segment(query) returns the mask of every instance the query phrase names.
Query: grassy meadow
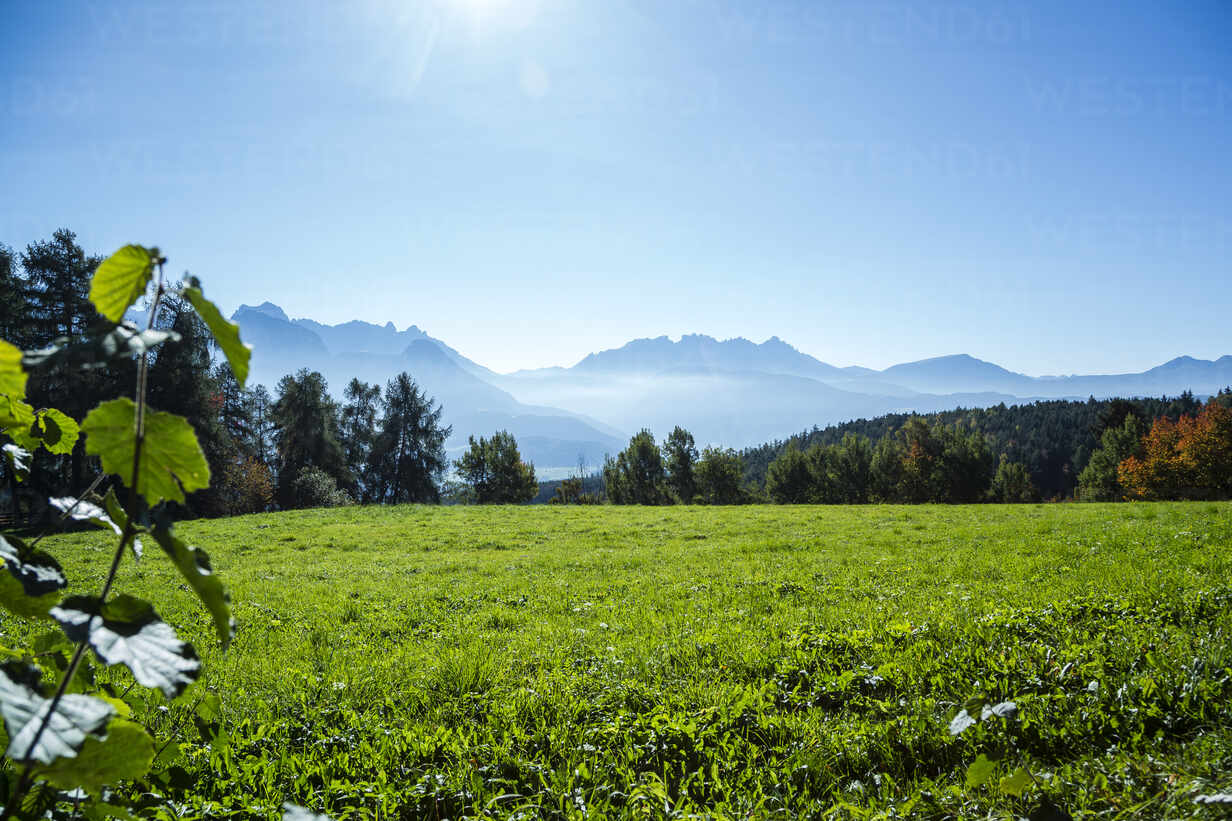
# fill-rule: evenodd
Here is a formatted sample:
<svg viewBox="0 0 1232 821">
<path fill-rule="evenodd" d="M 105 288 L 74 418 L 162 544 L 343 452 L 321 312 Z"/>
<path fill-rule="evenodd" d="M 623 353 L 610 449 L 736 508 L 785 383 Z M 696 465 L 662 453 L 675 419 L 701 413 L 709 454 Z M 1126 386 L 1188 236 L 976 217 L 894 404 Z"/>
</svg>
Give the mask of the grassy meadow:
<svg viewBox="0 0 1232 821">
<path fill-rule="evenodd" d="M 1021 798 L 965 783 L 967 767 L 980 753 L 1005 748 L 998 778 L 1025 762 L 1050 794 L 1078 818 L 1221 818 L 1221 808 L 1193 803 L 1198 794 L 1232 791 L 1232 504 L 1178 504 L 856 507 L 409 507 L 314 510 L 182 523 L 180 535 L 207 549 L 230 590 L 241 629 L 230 652 L 218 653 L 206 615 L 153 544 L 140 564 L 126 562 L 116 589 L 146 596 L 206 656 L 206 676 L 173 705 L 152 694 L 141 720 L 183 742 L 162 752 L 158 784 L 142 785 L 151 816 L 272 819 L 288 799 L 337 818 L 628 817 L 1000 818 L 1027 815 L 1040 794 L 1032 784 Z M 78 592 L 97 592 L 112 548 L 106 533 L 93 530 L 47 540 Z M 954 738 L 947 725 L 973 694 L 1019 704 L 1016 722 L 983 722 Z M 107 670 L 121 687 L 128 672 Z"/>
</svg>

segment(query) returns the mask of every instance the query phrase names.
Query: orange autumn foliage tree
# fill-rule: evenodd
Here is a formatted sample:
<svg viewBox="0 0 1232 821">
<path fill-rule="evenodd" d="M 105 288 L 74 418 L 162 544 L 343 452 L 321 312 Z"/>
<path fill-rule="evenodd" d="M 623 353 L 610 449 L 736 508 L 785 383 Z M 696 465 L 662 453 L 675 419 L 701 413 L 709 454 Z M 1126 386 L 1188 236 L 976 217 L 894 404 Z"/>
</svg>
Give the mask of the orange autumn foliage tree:
<svg viewBox="0 0 1232 821">
<path fill-rule="evenodd" d="M 1130 499 L 1232 499 L 1232 410 L 1212 400 L 1195 417 L 1182 416 L 1174 422 L 1166 417 L 1156 419 L 1150 431 L 1143 439 L 1144 455 L 1140 458 L 1131 456 L 1118 465 L 1118 479 Z"/>
</svg>

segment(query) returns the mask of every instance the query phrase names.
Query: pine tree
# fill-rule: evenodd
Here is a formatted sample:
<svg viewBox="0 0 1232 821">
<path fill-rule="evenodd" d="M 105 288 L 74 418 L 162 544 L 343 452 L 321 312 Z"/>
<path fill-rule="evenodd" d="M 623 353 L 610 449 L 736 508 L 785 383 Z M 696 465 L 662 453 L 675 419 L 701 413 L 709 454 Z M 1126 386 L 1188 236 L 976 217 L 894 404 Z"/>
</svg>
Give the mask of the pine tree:
<svg viewBox="0 0 1232 821">
<path fill-rule="evenodd" d="M 696 491 L 694 471 L 698 456 L 698 452 L 693 435 L 680 426 L 676 426 L 664 442 L 665 466 L 668 486 L 678 501 L 684 504 L 691 504 Z"/>
<path fill-rule="evenodd" d="M 277 502 L 285 509 L 301 506 L 295 487 L 301 473 L 310 468 L 317 468 L 341 486 L 349 485 L 351 481 L 338 435 L 337 407 L 327 392 L 327 383 L 320 373 L 302 369 L 295 374 L 282 377 L 278 385 L 278 397 L 272 408 L 272 419 L 276 427 L 275 435 L 277 471 Z"/>
<path fill-rule="evenodd" d="M 376 439 L 381 388 L 377 385 L 371 385 L 354 378 L 347 385 L 345 393 L 346 402 L 342 407 L 340 417 L 340 438 L 347 466 L 354 480 L 353 488 L 358 499 L 364 503 L 375 501 L 377 479 L 371 457 L 373 445 Z"/>
<path fill-rule="evenodd" d="M 389 503 L 440 503 L 440 483 L 447 465 L 444 444 L 452 429 L 441 424 L 443 409 L 421 391 L 409 374 L 403 372 L 388 383 L 381 401 L 382 414 L 381 429 L 373 445 L 371 458 L 376 484 L 376 499 Z"/>
</svg>

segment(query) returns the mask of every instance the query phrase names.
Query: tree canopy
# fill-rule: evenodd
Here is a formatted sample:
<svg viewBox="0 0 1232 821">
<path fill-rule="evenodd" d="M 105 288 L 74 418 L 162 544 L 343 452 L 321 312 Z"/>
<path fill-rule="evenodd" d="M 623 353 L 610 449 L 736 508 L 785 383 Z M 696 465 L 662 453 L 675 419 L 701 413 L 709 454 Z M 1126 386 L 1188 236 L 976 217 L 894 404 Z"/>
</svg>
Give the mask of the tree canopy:
<svg viewBox="0 0 1232 821">
<path fill-rule="evenodd" d="M 649 430 L 643 429 L 631 438 L 628 446 L 615 457 L 608 457 L 603 468 L 603 473 L 607 497 L 616 504 L 658 505 L 670 503 L 662 454 Z"/>
<path fill-rule="evenodd" d="M 451 431 L 450 427 L 441 425 L 442 408 L 423 392 L 407 372 L 403 372 L 388 382 L 381 400 L 382 417 L 380 431 L 373 444 L 371 457 L 376 500 L 388 503 L 440 503 L 440 484 L 447 466 L 444 444 Z"/>
<path fill-rule="evenodd" d="M 533 466 L 522 460 L 515 438 L 505 430 L 496 432 L 491 438 L 481 438 L 468 437 L 468 450 L 454 464 L 461 480 L 471 488 L 475 501 L 481 504 L 519 504 L 531 501 L 539 491 Z"/>
<path fill-rule="evenodd" d="M 336 405 L 327 392 L 327 383 L 320 373 L 301 368 L 296 374 L 285 376 L 278 382 L 278 396 L 272 408 L 272 417 L 276 426 L 277 474 L 277 500 L 282 508 L 291 508 L 303 506 L 294 489 L 301 474 L 306 468 L 316 468 L 342 486 L 350 484 L 351 479 L 338 435 Z"/>
</svg>

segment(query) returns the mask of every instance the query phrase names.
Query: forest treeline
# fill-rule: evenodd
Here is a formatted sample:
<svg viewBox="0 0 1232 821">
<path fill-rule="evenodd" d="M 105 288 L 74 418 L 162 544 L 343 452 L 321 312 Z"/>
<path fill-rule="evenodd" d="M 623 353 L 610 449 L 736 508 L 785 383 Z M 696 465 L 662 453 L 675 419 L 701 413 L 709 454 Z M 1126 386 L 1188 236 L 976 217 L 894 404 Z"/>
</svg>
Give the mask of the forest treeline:
<svg viewBox="0 0 1232 821">
<path fill-rule="evenodd" d="M 282 377 L 272 394 L 263 386 L 242 390 L 226 362 L 214 365 L 211 336 L 191 306 L 173 296 L 160 301 L 150 327 L 177 335 L 181 344 L 160 347 L 151 355 L 146 382 L 150 405 L 185 417 L 195 430 L 213 476 L 208 488 L 188 495 L 178 514 L 196 516 L 221 516 L 269 510 L 362 503 L 440 502 L 445 491 L 458 500 L 523 502 L 538 490 L 532 467 L 522 462 L 512 437 L 503 432 L 471 442 L 468 451 L 453 465 L 462 481 L 451 487 L 443 481 L 450 466 L 443 447 L 451 429 L 442 423 L 442 409 L 404 372 L 380 387 L 353 379 L 345 388 L 343 402 L 334 401 L 321 374 L 307 369 Z M 78 420 L 98 402 L 126 394 L 134 383 L 135 365 L 131 358 L 110 362 L 107 368 L 81 369 L 94 355 L 80 340 L 100 319 L 88 298 L 91 275 L 102 259 L 85 254 L 70 231 L 62 230 L 18 253 L 0 244 L 0 337 L 29 352 L 51 344 L 67 345 L 74 355 L 50 358 L 47 367 L 32 367 L 26 394 L 34 406 L 58 408 Z M 39 451 L 24 483 L 14 465 L 0 459 L 0 514 L 27 521 L 47 515 L 45 498 L 82 494 L 103 478 L 97 458 L 87 456 L 82 438 L 67 455 Z"/>
<path fill-rule="evenodd" d="M 1225 389 L 1204 403 L 1188 392 L 1176 397 L 1074 401 L 1054 400 L 1017 405 L 955 410 L 925 415 L 893 414 L 820 428 L 742 452 L 745 485 L 763 489 L 774 500 L 922 502 L 1065 500 L 1113 501 L 1136 498 L 1232 498 L 1232 389 Z"/>
<path fill-rule="evenodd" d="M 1204 403 L 1188 393 L 1175 398 L 1073 402 L 1057 401 L 919 415 L 891 415 L 828 427 L 740 453 L 718 448 L 697 449 L 690 432 L 677 426 L 659 447 L 649 431 L 642 430 L 585 485 L 580 477 L 553 484 L 553 502 L 607 501 L 617 504 L 736 504 L 752 502 L 807 504 L 1032 502 L 1075 498 L 1091 501 L 1118 501 L 1128 499 L 1232 499 L 1232 389 L 1225 389 Z"/>
<path fill-rule="evenodd" d="M 1054 401 L 918 415 L 890 415 L 806 431 L 790 439 L 744 450 L 697 446 L 690 432 L 678 426 L 659 445 L 649 431 L 641 431 L 595 475 L 539 484 L 512 436 L 503 430 L 471 441 L 460 458 L 450 463 L 443 447 L 452 430 L 442 422 L 442 408 L 405 372 L 381 386 L 352 379 L 337 402 L 321 374 L 307 369 L 282 377 L 272 393 L 262 386 L 242 390 L 225 362 L 215 366 L 210 334 L 190 306 L 170 297 L 159 304 L 151 326 L 178 335 L 181 344 L 161 347 L 152 355 L 146 385 L 151 406 L 187 417 L 195 430 L 214 476 L 209 488 L 189 495 L 179 512 L 184 515 L 221 516 L 269 510 L 362 503 L 552 503 L 675 504 L 930 502 L 1232 498 L 1232 389 L 1203 402 L 1187 393 L 1175 398 Z M 29 352 L 50 344 L 69 345 L 73 356 L 53 358 L 30 375 L 27 393 L 33 405 L 60 409 L 78 420 L 98 402 L 124 394 L 132 384 L 136 368 L 130 358 L 93 371 L 78 366 L 102 357 L 74 341 L 99 320 L 87 296 L 91 273 L 102 259 L 85 254 L 70 231 L 62 230 L 18 253 L 0 244 L 0 336 Z M 78 441 L 70 454 L 37 453 L 30 480 L 21 484 L 13 467 L 0 459 L 0 515 L 38 519 L 42 498 L 82 494 L 101 478 L 101 468 Z"/>
</svg>

